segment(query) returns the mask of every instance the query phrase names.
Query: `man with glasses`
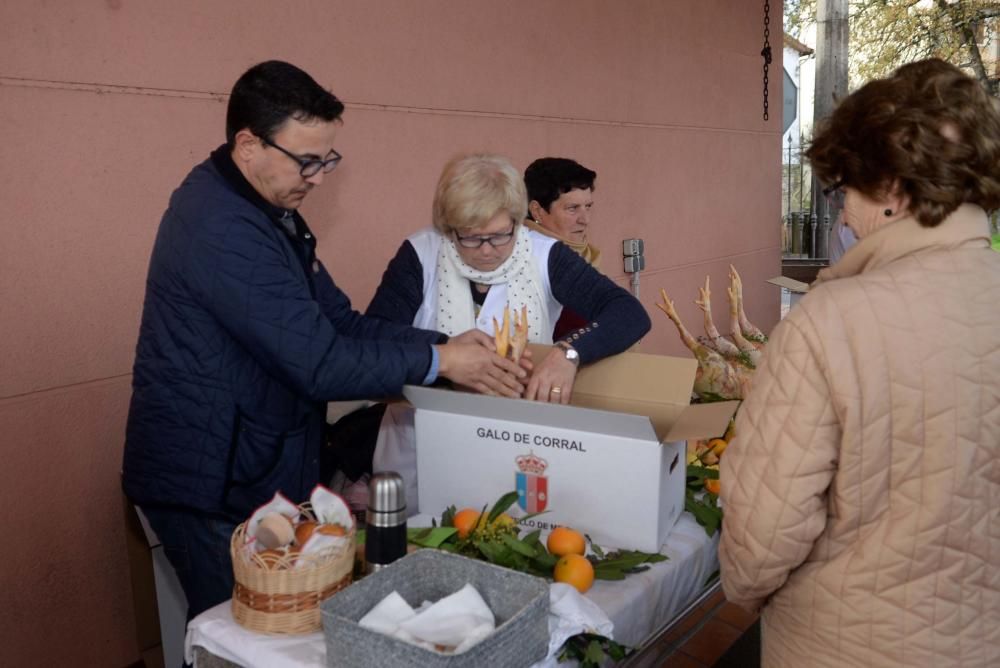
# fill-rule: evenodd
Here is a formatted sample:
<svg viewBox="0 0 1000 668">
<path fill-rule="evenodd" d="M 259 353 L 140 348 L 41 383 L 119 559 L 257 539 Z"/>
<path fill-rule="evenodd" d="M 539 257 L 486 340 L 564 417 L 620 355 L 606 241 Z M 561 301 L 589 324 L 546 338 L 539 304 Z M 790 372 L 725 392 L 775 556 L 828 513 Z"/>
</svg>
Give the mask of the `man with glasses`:
<svg viewBox="0 0 1000 668">
<path fill-rule="evenodd" d="M 316 256 L 316 239 L 297 210 L 305 198 L 342 160 L 334 145 L 344 105 L 303 71 L 285 62 L 269 61 L 251 68 L 237 80 L 228 103 L 225 144 L 192 170 L 171 197 L 152 251 L 135 363 L 123 467 L 123 490 L 148 518 L 180 580 L 189 603 L 189 618 L 231 596 L 233 582 L 228 543 L 235 526 L 279 491 L 295 503 L 304 500 L 318 480 L 327 401 L 399 395 L 405 383 L 432 383 L 439 375 L 486 392 L 518 397 L 524 370 L 488 349 L 491 338 L 477 331 L 449 341 L 443 334 L 366 317 L 354 311 Z"/>
</svg>

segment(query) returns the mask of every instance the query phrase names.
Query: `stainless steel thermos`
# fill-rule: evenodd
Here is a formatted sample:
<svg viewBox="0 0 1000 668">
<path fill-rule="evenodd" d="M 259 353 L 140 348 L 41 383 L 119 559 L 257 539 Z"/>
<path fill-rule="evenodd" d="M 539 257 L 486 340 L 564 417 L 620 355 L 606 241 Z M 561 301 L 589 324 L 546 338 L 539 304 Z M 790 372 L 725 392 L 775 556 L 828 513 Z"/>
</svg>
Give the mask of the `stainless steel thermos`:
<svg viewBox="0 0 1000 668">
<path fill-rule="evenodd" d="M 374 474 L 370 479 L 366 519 L 365 555 L 367 572 L 371 573 L 391 563 L 406 554 L 407 544 L 406 506 L 405 489 L 402 479 L 398 473 L 386 471 Z"/>
</svg>

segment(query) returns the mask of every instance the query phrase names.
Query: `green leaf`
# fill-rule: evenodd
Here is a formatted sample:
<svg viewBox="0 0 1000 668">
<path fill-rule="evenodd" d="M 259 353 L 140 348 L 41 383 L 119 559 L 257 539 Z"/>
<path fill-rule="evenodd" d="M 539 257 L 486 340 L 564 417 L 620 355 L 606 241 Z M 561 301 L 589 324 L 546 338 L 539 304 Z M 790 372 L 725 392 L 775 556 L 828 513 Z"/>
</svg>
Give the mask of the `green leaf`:
<svg viewBox="0 0 1000 668">
<path fill-rule="evenodd" d="M 453 505 L 445 509 L 446 510 L 442 513 L 441 522 L 441 526 L 446 527 L 454 527 L 454 517 L 457 511 L 455 506 Z"/>
<path fill-rule="evenodd" d="M 608 641 L 608 653 L 614 661 L 620 661 L 626 657 L 630 653 L 627 647 L 613 641 Z"/>
<path fill-rule="evenodd" d="M 407 534 L 408 540 L 418 540 L 423 539 L 430 535 L 431 528 L 422 527 L 420 528 L 407 528 Z"/>
<path fill-rule="evenodd" d="M 605 555 L 601 547 L 594 543 L 590 536 L 588 534 L 584 534 L 588 544 L 590 545 L 592 551 L 599 559 L 603 559 Z"/>
<path fill-rule="evenodd" d="M 626 575 L 622 570 L 613 568 L 594 568 L 595 575 L 595 579 L 604 580 L 625 580 Z"/>
<path fill-rule="evenodd" d="M 518 571 L 525 572 L 531 569 L 529 559 L 513 550 L 510 554 L 511 564 L 512 562 L 511 568 Z"/>
<path fill-rule="evenodd" d="M 690 486 L 694 481 L 703 484 L 705 479 L 719 479 L 719 471 L 702 466 L 694 466 L 688 465 L 686 476 Z"/>
<path fill-rule="evenodd" d="M 529 545 L 524 544 L 521 540 L 519 540 L 508 534 L 501 534 L 501 541 L 508 547 L 515 552 L 529 558 L 534 558 L 537 554 L 537 550 Z"/>
<path fill-rule="evenodd" d="M 698 523 L 703 526 L 709 536 L 713 536 L 718 530 L 721 525 L 723 516 L 722 509 L 717 506 L 712 495 L 705 495 L 700 499 L 696 497 L 691 490 L 686 490 L 685 509 L 693 515 Z"/>
<path fill-rule="evenodd" d="M 592 640 L 588 645 L 584 657 L 584 661 L 590 662 L 599 667 L 603 662 L 605 657 L 605 653 L 599 641 L 597 640 Z"/>
<path fill-rule="evenodd" d="M 601 559 L 590 557 L 590 559 L 596 568 L 600 567 L 621 569 L 626 570 L 633 568 L 641 564 L 653 563 L 665 561 L 668 557 L 659 553 L 648 553 L 639 551 L 627 550 L 618 550 L 607 555 Z"/>
<path fill-rule="evenodd" d="M 541 545 L 540 538 L 541 531 L 542 530 L 538 529 L 527 534 L 521 538 L 521 541 L 529 545 Z"/>
<path fill-rule="evenodd" d="M 548 577 L 551 577 L 552 570 L 558 561 L 558 557 L 549 553 L 546 551 L 542 551 L 533 559 L 533 563 L 537 564 L 540 569 L 547 571 Z"/>
<path fill-rule="evenodd" d="M 509 509 L 518 499 L 518 491 L 513 491 L 505 494 L 496 502 L 489 514 L 488 518 L 488 522 L 491 523 L 498 517 Z"/>
<path fill-rule="evenodd" d="M 491 541 L 476 541 L 475 546 L 488 560 L 499 565 L 510 567 L 515 563 L 512 550 L 504 545 Z"/>
<path fill-rule="evenodd" d="M 366 534 L 366 529 L 357 529 L 356 532 L 356 547 L 365 546 Z"/>
<path fill-rule="evenodd" d="M 415 529 L 408 529 L 408 541 L 419 546 L 430 548 L 437 548 L 457 534 L 457 530 L 453 527 L 431 527 L 433 528 Z"/>
<path fill-rule="evenodd" d="M 595 569 L 603 567 L 602 568 L 623 570 L 631 568 L 640 564 L 644 563 L 644 559 L 637 557 L 633 557 L 631 558 L 624 558 L 601 561 L 594 564 Z"/>
</svg>

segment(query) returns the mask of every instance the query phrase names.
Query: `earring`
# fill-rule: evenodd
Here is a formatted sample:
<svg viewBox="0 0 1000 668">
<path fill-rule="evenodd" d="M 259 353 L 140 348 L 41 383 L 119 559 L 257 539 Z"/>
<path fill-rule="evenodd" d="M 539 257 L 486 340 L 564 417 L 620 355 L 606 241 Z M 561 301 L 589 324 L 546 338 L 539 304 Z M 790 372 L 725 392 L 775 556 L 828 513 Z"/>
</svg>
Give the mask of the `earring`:
<svg viewBox="0 0 1000 668">
<path fill-rule="evenodd" d="M 888 208 L 884 210 L 884 215 L 887 217 L 891 217 L 893 213 L 891 209 Z"/>
</svg>

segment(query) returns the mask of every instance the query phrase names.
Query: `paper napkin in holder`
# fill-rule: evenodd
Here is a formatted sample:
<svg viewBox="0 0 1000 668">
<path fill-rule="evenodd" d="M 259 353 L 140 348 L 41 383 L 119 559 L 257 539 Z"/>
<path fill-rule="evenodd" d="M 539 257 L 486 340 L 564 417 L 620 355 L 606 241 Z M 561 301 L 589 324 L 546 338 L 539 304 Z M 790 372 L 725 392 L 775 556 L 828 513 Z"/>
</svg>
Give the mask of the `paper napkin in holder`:
<svg viewBox="0 0 1000 668">
<path fill-rule="evenodd" d="M 467 583 L 462 589 L 434 603 L 426 602 L 416 611 L 395 591 L 388 595 L 367 613 L 359 622 L 360 626 L 436 651 L 461 652 L 477 643 L 492 633 L 495 628 L 495 617 L 475 587 Z"/>
</svg>

